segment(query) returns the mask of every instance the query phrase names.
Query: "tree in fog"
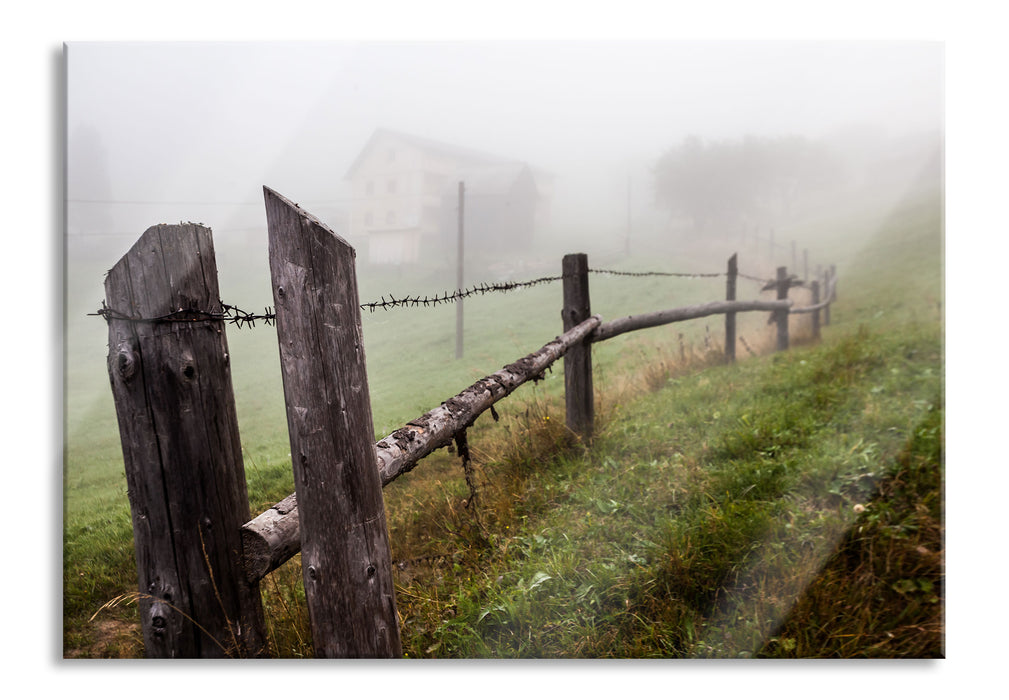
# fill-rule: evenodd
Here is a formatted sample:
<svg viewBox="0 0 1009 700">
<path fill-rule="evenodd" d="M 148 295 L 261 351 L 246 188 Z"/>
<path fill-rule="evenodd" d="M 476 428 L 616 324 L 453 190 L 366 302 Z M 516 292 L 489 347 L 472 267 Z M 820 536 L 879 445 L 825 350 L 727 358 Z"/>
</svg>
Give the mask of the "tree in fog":
<svg viewBox="0 0 1009 700">
<path fill-rule="evenodd" d="M 737 141 L 705 142 L 697 136 L 688 136 L 677 146 L 670 149 L 658 160 L 654 170 L 655 198 L 657 204 L 673 213 L 689 217 L 698 231 L 705 231 L 713 228 L 730 229 L 749 223 L 774 223 L 793 216 L 816 195 L 839 181 L 840 171 L 837 162 L 825 146 L 798 136 L 767 138 L 748 136 Z"/>
</svg>

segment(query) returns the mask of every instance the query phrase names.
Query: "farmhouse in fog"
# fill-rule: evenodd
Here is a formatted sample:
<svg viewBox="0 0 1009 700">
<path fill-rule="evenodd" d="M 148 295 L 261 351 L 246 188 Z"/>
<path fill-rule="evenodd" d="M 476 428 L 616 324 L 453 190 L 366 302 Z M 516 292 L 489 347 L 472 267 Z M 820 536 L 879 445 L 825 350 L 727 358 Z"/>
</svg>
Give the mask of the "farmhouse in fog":
<svg viewBox="0 0 1009 700">
<path fill-rule="evenodd" d="M 367 242 L 367 261 L 374 264 L 398 264 L 414 262 L 425 257 L 442 256 L 447 245 L 454 249 L 458 227 L 458 182 L 465 182 L 464 224 L 467 255 L 493 253 L 505 248 L 520 251 L 531 243 L 537 224 L 548 214 L 549 177 L 525 163 L 391 130 L 379 129 L 371 137 L 347 172 L 346 178 L 350 183 L 352 200 L 349 235 Z"/>
</svg>

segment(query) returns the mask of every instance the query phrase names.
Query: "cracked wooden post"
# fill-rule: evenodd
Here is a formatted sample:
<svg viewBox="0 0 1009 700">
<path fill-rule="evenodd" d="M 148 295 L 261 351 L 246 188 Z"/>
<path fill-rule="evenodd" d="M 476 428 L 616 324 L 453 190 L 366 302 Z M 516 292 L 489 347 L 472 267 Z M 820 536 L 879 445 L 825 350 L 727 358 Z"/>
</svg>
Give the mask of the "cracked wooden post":
<svg viewBox="0 0 1009 700">
<path fill-rule="evenodd" d="M 776 320 L 777 324 L 776 347 L 778 351 L 789 350 L 789 313 L 788 309 L 776 311 L 777 315 Z M 777 267 L 776 287 L 777 300 L 787 300 L 790 285 L 790 281 L 787 274 L 787 267 Z"/>
<path fill-rule="evenodd" d="M 594 427 L 594 404 L 591 355 L 591 344 L 587 340 L 571 347 L 564 358 L 566 417 L 566 426 L 586 442 L 591 440 Z M 563 330 L 567 332 L 590 317 L 591 313 L 589 291 L 587 254 L 579 253 L 565 255 L 562 261 L 563 289 Z"/>
<path fill-rule="evenodd" d="M 212 658 L 262 655 L 266 647 L 259 587 L 243 576 L 241 530 L 250 514 L 230 371 L 224 322 L 188 312 L 220 312 L 216 262 L 210 229 L 193 224 L 152 226 L 110 271 L 105 281 L 106 303 L 115 313 L 109 317 L 109 372 L 121 437 L 133 525 L 141 625 L 148 658 Z"/>
<path fill-rule="evenodd" d="M 727 364 L 733 364 L 736 360 L 736 316 L 735 312 L 726 312 L 725 317 L 725 360 Z M 737 266 L 737 254 L 734 253 L 728 260 L 726 286 L 726 301 L 734 301 L 736 298 L 736 287 L 738 271 Z"/>
<path fill-rule="evenodd" d="M 401 648 L 383 496 L 373 445 L 373 428 L 362 335 L 354 249 L 318 220 L 269 188 L 264 187 L 269 239 L 269 254 L 285 397 L 300 525 L 303 577 L 316 657 L 400 657 Z"/>
</svg>

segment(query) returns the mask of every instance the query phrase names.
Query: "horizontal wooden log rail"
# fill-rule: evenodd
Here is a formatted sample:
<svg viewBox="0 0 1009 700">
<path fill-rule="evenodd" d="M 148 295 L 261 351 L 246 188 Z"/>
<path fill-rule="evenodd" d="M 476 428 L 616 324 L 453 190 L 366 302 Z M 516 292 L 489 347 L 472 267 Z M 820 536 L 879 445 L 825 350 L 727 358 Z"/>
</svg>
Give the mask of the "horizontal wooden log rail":
<svg viewBox="0 0 1009 700">
<path fill-rule="evenodd" d="M 439 448 L 449 445 L 455 435 L 472 425 L 477 418 L 524 383 L 542 377 L 544 371 L 573 347 L 584 340 L 595 343 L 632 331 L 713 315 L 752 311 L 777 311 L 790 308 L 792 301 L 721 301 L 625 317 L 604 324 L 598 314 L 592 316 L 536 351 L 478 381 L 457 395 L 375 443 L 377 466 L 383 487 L 414 468 L 419 461 Z M 249 583 L 260 580 L 300 551 L 300 528 L 296 495 L 292 494 L 242 526 L 245 572 Z"/>
<path fill-rule="evenodd" d="M 756 301 L 721 301 L 624 317 L 602 324 L 590 337 L 590 342 L 599 342 L 627 332 L 713 315 L 750 311 L 775 311 L 790 308 L 792 300 L 776 301 Z"/>
<path fill-rule="evenodd" d="M 527 381 L 540 379 L 545 371 L 572 347 L 586 339 L 601 323 L 600 316 L 592 316 L 541 348 L 475 383 L 465 390 L 375 444 L 377 464 L 383 487 L 410 470 L 423 458 L 439 448 L 448 445 L 456 434 L 472 425 L 476 418 Z M 260 580 L 300 551 L 300 527 L 296 495 L 292 494 L 282 501 L 242 526 L 245 574 L 249 583 Z"/>
<path fill-rule="evenodd" d="M 792 314 L 812 313 L 818 311 L 827 307 L 834 302 L 834 280 L 830 278 L 828 288 L 823 301 L 807 306 L 792 308 L 788 311 Z"/>
</svg>

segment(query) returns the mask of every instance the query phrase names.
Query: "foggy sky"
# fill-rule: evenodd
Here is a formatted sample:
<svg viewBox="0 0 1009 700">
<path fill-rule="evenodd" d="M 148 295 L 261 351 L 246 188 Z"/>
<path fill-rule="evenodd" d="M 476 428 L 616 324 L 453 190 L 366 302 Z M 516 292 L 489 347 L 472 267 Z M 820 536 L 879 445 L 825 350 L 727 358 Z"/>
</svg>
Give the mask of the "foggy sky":
<svg viewBox="0 0 1009 700">
<path fill-rule="evenodd" d="M 241 43 L 70 43 L 67 50 L 68 234 L 138 233 L 158 221 L 201 220 L 219 230 L 261 224 L 261 186 L 267 184 L 312 210 L 346 204 L 344 173 L 375 128 L 386 127 L 522 160 L 555 174 L 560 196 L 571 185 L 586 199 L 599 199 L 597 191 L 640 171 L 689 134 L 715 139 L 796 134 L 816 139 L 845 128 L 869 126 L 890 136 L 942 129 L 943 50 L 940 42 L 695 41 L 423 42 Z"/>
</svg>

